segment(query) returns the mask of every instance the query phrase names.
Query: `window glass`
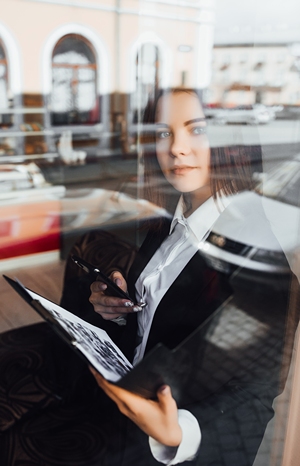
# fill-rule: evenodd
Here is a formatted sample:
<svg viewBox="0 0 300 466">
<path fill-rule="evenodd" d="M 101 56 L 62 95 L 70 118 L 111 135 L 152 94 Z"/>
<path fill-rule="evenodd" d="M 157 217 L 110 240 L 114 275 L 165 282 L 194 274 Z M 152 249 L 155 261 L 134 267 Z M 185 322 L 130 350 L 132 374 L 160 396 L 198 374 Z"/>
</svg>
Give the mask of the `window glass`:
<svg viewBox="0 0 300 466">
<path fill-rule="evenodd" d="M 158 464 L 238 466 L 290 466 L 299 464 L 300 398 L 299 292 L 300 270 L 300 0 L 245 2 L 234 0 L 1 0 L 0 50 L 0 465 L 135 466 Z M 131 392 L 118 406 L 103 393 L 106 386 L 109 395 Z M 20 291 L 20 282 L 49 301 Z M 91 375 L 89 364 L 113 384 Z"/>
<path fill-rule="evenodd" d="M 97 106 L 97 70 L 95 56 L 90 45 L 83 38 L 76 36 L 67 36 L 61 40 L 54 49 L 52 65 L 53 80 L 52 99 L 51 103 L 52 113 L 52 123 L 57 125 L 94 123 L 99 120 L 93 111 Z"/>
</svg>

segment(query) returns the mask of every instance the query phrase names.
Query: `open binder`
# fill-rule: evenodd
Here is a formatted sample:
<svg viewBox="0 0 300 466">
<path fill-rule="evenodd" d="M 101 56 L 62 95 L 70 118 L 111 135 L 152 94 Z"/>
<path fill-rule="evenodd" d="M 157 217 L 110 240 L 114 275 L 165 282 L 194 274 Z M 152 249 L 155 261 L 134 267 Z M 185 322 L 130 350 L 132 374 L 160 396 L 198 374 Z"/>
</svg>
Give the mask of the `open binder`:
<svg viewBox="0 0 300 466">
<path fill-rule="evenodd" d="M 81 319 L 75 315 L 25 287 L 19 282 L 4 275 L 5 279 L 13 288 L 52 328 L 79 356 L 83 358 L 105 378 L 116 385 L 145 397 L 155 399 L 158 388 L 164 384 L 168 384 L 177 403 L 188 394 L 190 383 L 195 375 L 197 384 L 197 398 L 203 398 L 209 393 L 216 390 L 232 377 L 232 363 L 226 372 L 226 363 L 227 357 L 224 351 L 220 351 L 213 342 L 216 337 L 216 330 L 223 314 L 229 312 L 227 306 L 231 298 L 221 305 L 209 318 L 175 349 L 171 350 L 162 344 L 156 345 L 144 358 L 140 363 L 133 367 L 105 331 Z"/>
</svg>

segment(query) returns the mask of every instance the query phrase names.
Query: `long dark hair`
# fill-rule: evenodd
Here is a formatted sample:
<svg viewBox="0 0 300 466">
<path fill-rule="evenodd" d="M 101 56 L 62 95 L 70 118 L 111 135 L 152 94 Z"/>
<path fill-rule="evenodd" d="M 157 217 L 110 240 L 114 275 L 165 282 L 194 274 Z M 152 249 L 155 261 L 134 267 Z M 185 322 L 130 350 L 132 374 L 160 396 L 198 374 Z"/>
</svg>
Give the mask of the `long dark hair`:
<svg viewBox="0 0 300 466">
<path fill-rule="evenodd" d="M 253 175 L 253 171 L 261 171 L 262 163 L 261 151 L 260 146 L 254 146 L 234 145 L 236 146 L 218 147 L 213 147 L 210 149 L 211 153 L 210 168 L 211 176 L 211 190 L 214 198 L 217 199 L 218 193 L 221 192 L 226 195 L 234 194 L 241 191 L 248 190 L 252 190 L 254 186 Z M 142 144 L 144 148 L 143 152 L 145 171 L 145 190 L 144 194 L 147 199 L 162 207 L 169 208 L 169 196 L 165 189 L 160 189 L 164 184 L 164 178 L 157 160 L 156 152 L 155 119 L 157 106 L 159 99 L 165 95 L 172 94 L 184 93 L 196 95 L 203 109 L 205 108 L 203 104 L 203 91 L 196 89 L 174 88 L 157 91 L 154 96 L 150 99 L 145 109 L 143 121 L 144 127 L 141 137 Z M 168 190 L 173 194 L 175 190 L 172 193 L 172 187 Z"/>
</svg>

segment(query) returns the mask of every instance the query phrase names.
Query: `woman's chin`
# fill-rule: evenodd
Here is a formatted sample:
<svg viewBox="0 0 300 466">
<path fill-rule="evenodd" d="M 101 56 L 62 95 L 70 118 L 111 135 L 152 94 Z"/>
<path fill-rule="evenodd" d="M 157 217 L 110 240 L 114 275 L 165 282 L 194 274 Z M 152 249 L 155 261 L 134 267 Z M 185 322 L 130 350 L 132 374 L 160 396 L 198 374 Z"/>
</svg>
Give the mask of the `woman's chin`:
<svg viewBox="0 0 300 466">
<path fill-rule="evenodd" d="M 177 183 L 171 183 L 171 184 L 175 190 L 179 192 L 180 193 L 185 194 L 183 193 L 188 193 L 192 190 L 186 186 L 183 186 Z"/>
<path fill-rule="evenodd" d="M 184 182 L 183 180 L 168 180 L 170 183 L 174 188 L 176 190 L 183 194 L 195 192 L 199 190 L 206 189 L 207 185 L 205 184 L 201 185 L 188 182 Z"/>
</svg>

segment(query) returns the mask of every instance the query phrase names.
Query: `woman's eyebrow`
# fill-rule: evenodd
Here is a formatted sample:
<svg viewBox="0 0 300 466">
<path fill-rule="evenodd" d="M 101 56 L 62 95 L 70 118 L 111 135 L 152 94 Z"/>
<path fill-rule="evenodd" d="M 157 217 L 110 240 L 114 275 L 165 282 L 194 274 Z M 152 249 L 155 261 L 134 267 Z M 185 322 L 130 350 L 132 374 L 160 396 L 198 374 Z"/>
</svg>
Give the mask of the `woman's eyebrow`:
<svg viewBox="0 0 300 466">
<path fill-rule="evenodd" d="M 183 123 L 185 125 L 183 126 L 187 126 L 189 125 L 197 122 L 201 122 L 206 121 L 206 118 L 204 117 L 202 118 L 197 118 L 190 120 L 187 121 Z"/>
</svg>

